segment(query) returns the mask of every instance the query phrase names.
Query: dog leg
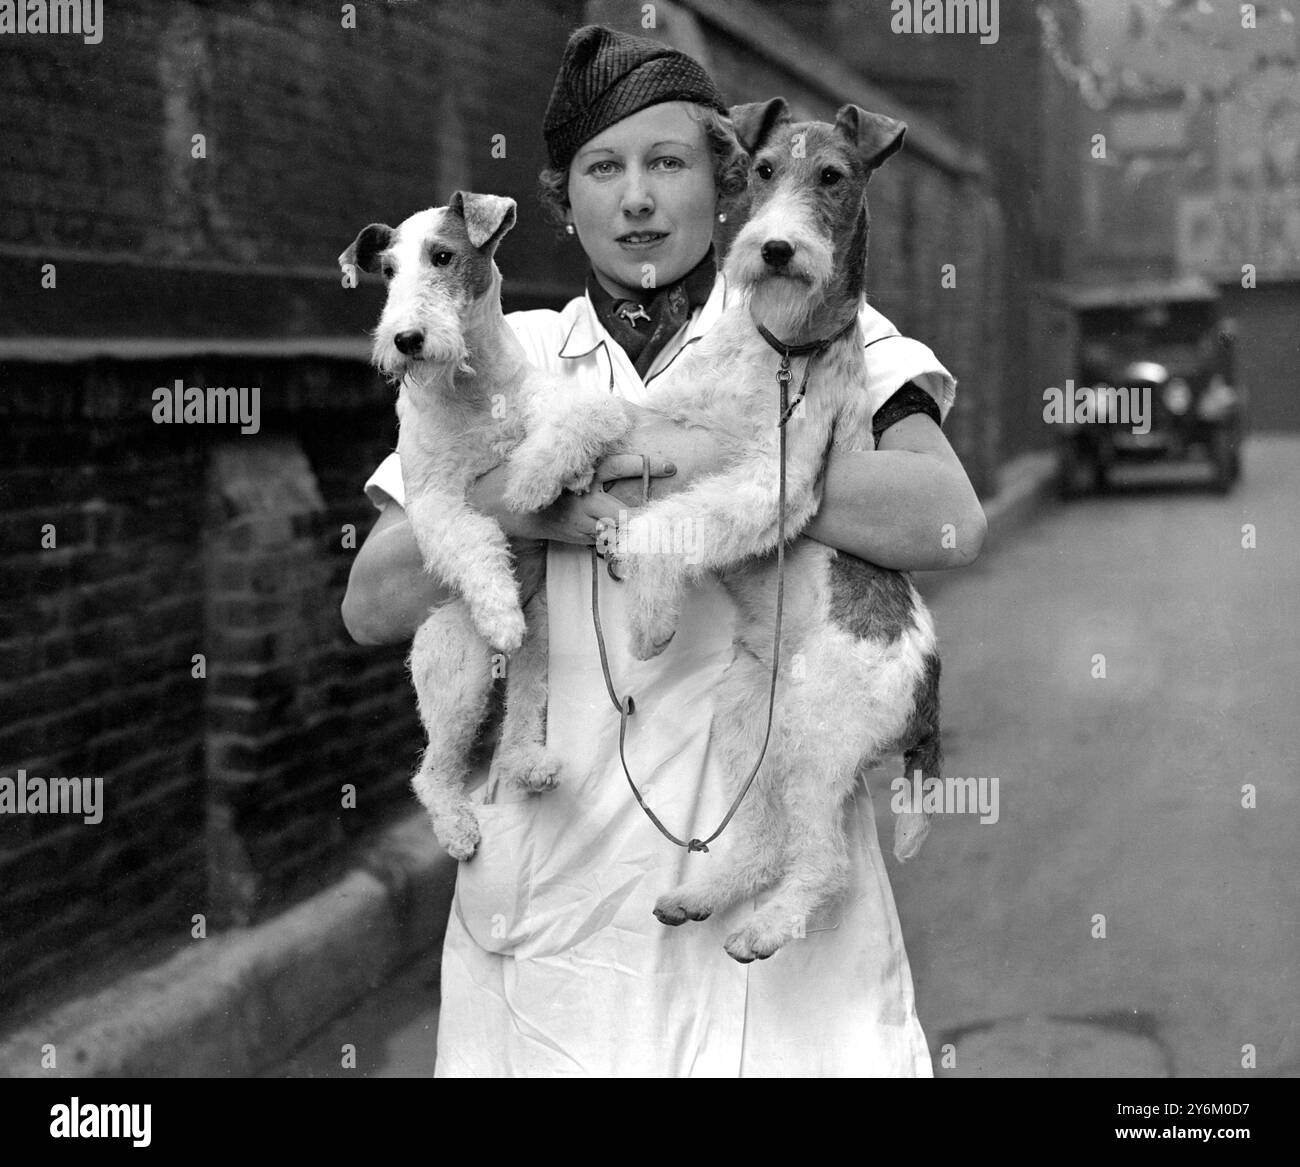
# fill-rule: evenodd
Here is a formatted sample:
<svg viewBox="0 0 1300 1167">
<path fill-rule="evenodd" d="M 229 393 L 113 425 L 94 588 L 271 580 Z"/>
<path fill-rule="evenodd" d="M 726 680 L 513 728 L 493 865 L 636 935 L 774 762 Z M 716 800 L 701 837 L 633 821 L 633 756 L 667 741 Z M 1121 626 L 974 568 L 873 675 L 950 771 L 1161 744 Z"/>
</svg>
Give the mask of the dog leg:
<svg viewBox="0 0 1300 1167">
<path fill-rule="evenodd" d="M 643 660 L 662 652 L 675 629 L 685 582 L 773 550 L 778 539 L 779 483 L 770 465 L 759 467 L 749 461 L 697 483 L 682 492 L 654 503 L 631 520 L 642 525 L 652 546 L 675 548 L 691 544 L 690 555 L 651 552 L 626 557 L 626 584 L 629 591 L 632 651 Z M 802 462 L 791 466 L 787 476 L 786 537 L 794 537 L 816 512 L 815 469 L 805 468 Z"/>
<path fill-rule="evenodd" d="M 783 810 L 787 820 L 785 871 L 770 900 L 723 943 L 728 954 L 741 963 L 768 958 L 789 941 L 806 935 L 807 922 L 819 907 L 845 888 L 849 875 L 849 859 L 843 824 L 844 799 L 856 773 L 855 763 L 834 748 L 817 750 L 798 758 L 785 770 Z M 830 744 L 834 733 L 823 735 L 823 744 Z"/>
<path fill-rule="evenodd" d="M 511 510 L 530 513 L 548 506 L 566 489 L 582 494 L 590 487 L 597 461 L 626 435 L 632 424 L 621 399 L 606 393 L 538 393 L 530 417 L 527 438 L 511 453 L 504 501 Z"/>
<path fill-rule="evenodd" d="M 463 785 L 467 775 L 466 758 L 487 708 L 492 679 L 489 648 L 477 632 L 462 601 L 452 601 L 434 610 L 415 633 L 408 661 L 427 742 L 411 786 L 429 815 L 439 842 L 458 861 L 472 858 L 480 839 L 478 822 Z"/>
<path fill-rule="evenodd" d="M 408 494 L 405 508 L 424 561 L 425 570 L 443 579 L 461 595 L 479 632 L 495 649 L 512 654 L 523 641 L 525 625 L 507 539 L 497 522 L 469 507 L 464 499 L 444 491 L 428 490 Z"/>
<path fill-rule="evenodd" d="M 664 925 L 675 926 L 690 920 L 703 920 L 769 885 L 780 875 L 785 827 L 776 777 L 781 768 L 774 748 L 770 748 L 754 782 L 712 853 L 694 860 L 707 868 L 698 876 L 659 897 L 653 913 Z M 742 649 L 723 678 L 718 712 L 715 722 L 725 770 L 739 787 L 759 758 L 766 719 L 756 713 L 765 705 L 769 665 Z"/>
<path fill-rule="evenodd" d="M 494 790 L 498 782 L 506 780 L 526 790 L 537 792 L 552 790 L 559 780 L 559 762 L 545 750 L 547 690 L 548 632 L 545 587 L 539 589 L 526 607 L 528 631 L 521 649 L 509 663 L 504 714 L 500 739 L 491 764 L 489 783 Z"/>
</svg>

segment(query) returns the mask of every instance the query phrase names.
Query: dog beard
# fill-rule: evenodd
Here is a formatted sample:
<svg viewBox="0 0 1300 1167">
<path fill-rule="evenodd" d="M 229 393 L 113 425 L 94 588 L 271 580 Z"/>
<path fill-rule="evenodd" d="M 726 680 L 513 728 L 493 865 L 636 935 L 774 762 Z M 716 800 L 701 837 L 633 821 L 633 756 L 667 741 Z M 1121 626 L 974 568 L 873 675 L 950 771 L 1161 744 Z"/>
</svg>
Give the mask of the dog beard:
<svg viewBox="0 0 1300 1167">
<path fill-rule="evenodd" d="M 373 334 L 372 363 L 392 382 L 398 382 L 407 374 L 427 365 L 433 368 L 451 369 L 456 373 L 472 376 L 475 372 L 469 363 L 470 354 L 458 325 L 440 327 L 435 323 L 424 328 L 424 341 L 419 356 L 411 356 L 398 351 L 393 338 L 404 329 L 381 322 Z"/>
</svg>

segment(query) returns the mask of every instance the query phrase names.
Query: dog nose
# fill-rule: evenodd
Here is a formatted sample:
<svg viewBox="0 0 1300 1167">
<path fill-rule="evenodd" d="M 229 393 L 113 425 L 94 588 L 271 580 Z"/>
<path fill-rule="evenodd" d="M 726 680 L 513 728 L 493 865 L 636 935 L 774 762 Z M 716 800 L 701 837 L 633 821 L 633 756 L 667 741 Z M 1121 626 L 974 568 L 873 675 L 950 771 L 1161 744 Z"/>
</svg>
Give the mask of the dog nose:
<svg viewBox="0 0 1300 1167">
<path fill-rule="evenodd" d="M 791 244 L 784 240 L 768 240 L 761 248 L 762 259 L 769 265 L 778 268 L 783 266 L 790 260 L 794 253 L 794 249 Z"/>
<path fill-rule="evenodd" d="M 417 356 L 422 349 L 424 336 L 420 330 L 409 330 L 398 333 L 394 338 L 394 343 L 399 352 L 407 356 Z"/>
</svg>

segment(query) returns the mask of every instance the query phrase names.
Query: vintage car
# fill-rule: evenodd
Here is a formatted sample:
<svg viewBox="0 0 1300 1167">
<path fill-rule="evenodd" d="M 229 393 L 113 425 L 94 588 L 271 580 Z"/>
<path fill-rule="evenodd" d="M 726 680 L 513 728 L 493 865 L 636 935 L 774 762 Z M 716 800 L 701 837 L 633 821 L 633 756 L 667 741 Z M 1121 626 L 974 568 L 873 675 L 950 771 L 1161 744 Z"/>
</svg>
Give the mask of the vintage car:
<svg viewBox="0 0 1300 1167">
<path fill-rule="evenodd" d="M 1061 403 L 1059 492 L 1066 497 L 1101 491 L 1115 485 L 1115 470 L 1125 464 L 1165 461 L 1209 464 L 1209 485 L 1227 493 L 1240 476 L 1245 397 L 1234 376 L 1235 326 L 1221 314 L 1218 294 L 1212 285 L 1196 278 L 1075 291 L 1070 298 L 1078 320 L 1078 360 L 1072 395 Z"/>
</svg>

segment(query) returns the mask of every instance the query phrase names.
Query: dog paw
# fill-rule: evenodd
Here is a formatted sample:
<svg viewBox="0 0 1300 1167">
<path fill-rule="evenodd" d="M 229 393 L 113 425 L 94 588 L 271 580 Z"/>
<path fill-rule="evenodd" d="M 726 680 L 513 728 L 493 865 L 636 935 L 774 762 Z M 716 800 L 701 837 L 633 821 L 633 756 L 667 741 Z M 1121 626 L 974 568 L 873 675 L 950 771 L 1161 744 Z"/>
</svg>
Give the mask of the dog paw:
<svg viewBox="0 0 1300 1167">
<path fill-rule="evenodd" d="M 588 494 L 595 476 L 594 466 L 564 478 L 563 489 L 576 494 Z"/>
<path fill-rule="evenodd" d="M 897 815 L 895 822 L 893 851 L 896 859 L 903 862 L 913 858 L 918 854 L 932 827 L 932 820 L 929 814 L 912 811 L 906 811 Z"/>
<path fill-rule="evenodd" d="M 784 945 L 790 937 L 785 931 L 758 918 L 754 918 L 742 928 L 728 936 L 724 944 L 725 951 L 738 963 L 749 963 L 755 960 L 768 959 Z"/>
<path fill-rule="evenodd" d="M 459 861 L 466 861 L 472 858 L 476 852 L 481 838 L 479 824 L 471 807 L 465 806 L 433 816 L 433 830 L 439 842 L 451 857 Z"/>
<path fill-rule="evenodd" d="M 661 640 L 655 640 L 652 634 L 642 629 L 635 629 L 631 636 L 631 651 L 635 658 L 642 661 L 653 659 L 662 653 L 668 646 L 676 632 L 669 632 L 666 638 Z"/>
<path fill-rule="evenodd" d="M 555 501 L 563 490 L 563 484 L 537 475 L 518 480 L 511 480 L 503 494 L 503 501 L 509 510 L 519 513 L 532 513 L 543 509 Z"/>
<path fill-rule="evenodd" d="M 503 760 L 496 766 L 498 779 L 507 781 L 524 790 L 535 793 L 550 792 L 559 784 L 560 768 L 558 761 L 542 750 Z"/>
<path fill-rule="evenodd" d="M 696 897 L 689 896 L 678 890 L 659 897 L 653 910 L 654 917 L 667 926 L 676 927 L 688 921 L 700 921 L 710 918 L 712 909 Z"/>
<path fill-rule="evenodd" d="M 526 631 L 526 619 L 522 610 L 517 603 L 477 604 L 472 611 L 475 625 L 480 633 L 494 650 L 508 655 L 517 651 L 522 644 Z"/>
</svg>

